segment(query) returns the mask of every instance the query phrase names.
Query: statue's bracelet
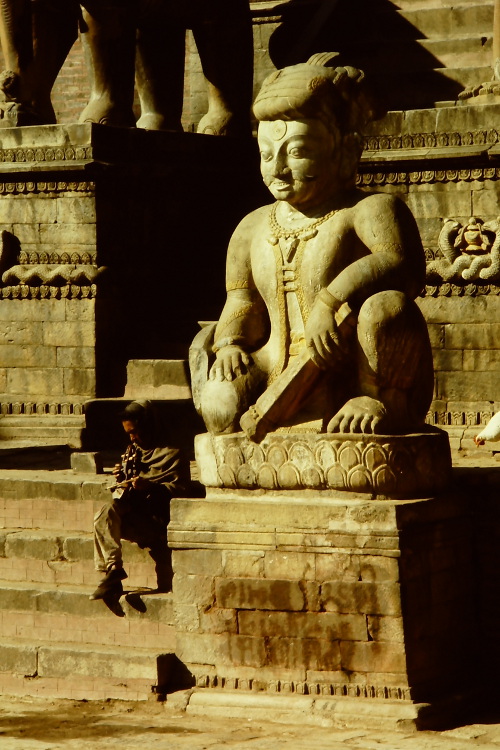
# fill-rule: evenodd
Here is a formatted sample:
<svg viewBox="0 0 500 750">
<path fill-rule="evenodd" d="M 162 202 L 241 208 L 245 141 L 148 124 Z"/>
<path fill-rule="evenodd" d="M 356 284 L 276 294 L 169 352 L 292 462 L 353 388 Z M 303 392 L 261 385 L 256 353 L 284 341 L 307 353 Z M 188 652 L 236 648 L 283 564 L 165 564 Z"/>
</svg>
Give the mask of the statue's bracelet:
<svg viewBox="0 0 500 750">
<path fill-rule="evenodd" d="M 338 310 L 343 303 L 335 297 L 329 292 L 327 288 L 322 288 L 318 294 L 318 298 L 332 310 Z"/>
</svg>

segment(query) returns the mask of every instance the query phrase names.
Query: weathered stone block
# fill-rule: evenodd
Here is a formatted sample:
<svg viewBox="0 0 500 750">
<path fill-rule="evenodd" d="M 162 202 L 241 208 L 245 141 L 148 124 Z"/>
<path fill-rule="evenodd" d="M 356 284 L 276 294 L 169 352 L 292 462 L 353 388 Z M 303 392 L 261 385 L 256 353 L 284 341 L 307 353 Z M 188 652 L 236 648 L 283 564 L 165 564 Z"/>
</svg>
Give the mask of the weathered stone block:
<svg viewBox="0 0 500 750">
<path fill-rule="evenodd" d="M 229 579 L 220 579 L 216 580 L 216 597 L 218 606 L 224 608 L 299 611 L 305 609 L 306 599 L 303 589 L 299 581 L 239 578 Z"/>
<path fill-rule="evenodd" d="M 238 630 L 237 613 L 232 609 L 223 609 L 216 607 L 200 613 L 200 627 L 203 632 L 214 633 L 226 633 L 235 634 L 240 632 L 240 635 L 246 635 Z M 258 633 L 248 633 L 248 635 L 254 636 Z"/>
<path fill-rule="evenodd" d="M 95 325 L 89 321 L 74 321 L 58 322 L 44 328 L 43 339 L 43 343 L 47 345 L 60 347 L 64 346 L 75 347 L 93 347 L 95 343 Z"/>
<path fill-rule="evenodd" d="M 334 670 L 339 669 L 341 664 L 339 642 L 318 639 L 279 637 L 269 637 L 266 643 L 270 662 L 275 666 L 287 668 L 300 667 L 307 669 L 317 669 Z"/>
<path fill-rule="evenodd" d="M 5 553 L 7 557 L 27 558 L 31 558 L 50 561 L 60 558 L 62 550 L 62 542 L 56 537 L 48 537 L 42 532 L 38 532 L 35 530 L 27 530 L 27 531 L 12 533 L 7 536 L 5 547 Z"/>
<path fill-rule="evenodd" d="M 366 618 L 362 615 L 343 614 L 319 612 L 282 612 L 260 611 L 240 611 L 238 615 L 238 627 L 241 634 L 260 636 L 304 638 L 316 638 L 328 640 L 367 640 Z"/>
<path fill-rule="evenodd" d="M 472 402 L 481 397 L 485 399 L 489 398 L 493 401 L 500 398 L 500 380 L 497 373 L 493 371 L 488 371 L 484 372 L 478 371 L 466 371 L 461 372 L 438 372 L 436 376 L 437 384 L 437 398 L 447 399 L 453 401 L 470 399 Z"/>
<path fill-rule="evenodd" d="M 390 581 L 395 582 L 399 580 L 399 566 L 398 559 L 391 557 L 386 557 L 379 555 L 368 555 L 360 557 L 360 561 L 361 581 L 376 582 Z"/>
<path fill-rule="evenodd" d="M 75 224 L 52 224 L 40 223 L 40 239 L 42 243 L 51 244 L 56 246 L 79 245 L 91 245 L 96 243 L 96 225 L 91 223 Z"/>
<path fill-rule="evenodd" d="M 433 352 L 433 361 L 435 370 L 456 371 L 461 371 L 462 369 L 463 352 L 460 350 L 434 349 Z"/>
<path fill-rule="evenodd" d="M 316 554 L 316 580 L 321 582 L 335 580 L 353 581 L 358 581 L 361 575 L 360 570 L 360 559 L 358 555 L 336 552 L 333 554 Z"/>
<path fill-rule="evenodd" d="M 463 323 L 450 324 L 445 326 L 445 346 L 449 349 L 500 349 L 500 323 L 493 321 L 485 321 L 480 324 L 469 324 Z"/>
<path fill-rule="evenodd" d="M 82 536 L 75 536 L 73 537 L 66 537 L 63 542 L 63 555 L 66 560 L 70 561 L 89 560 L 93 559 L 93 544 L 92 539 Z"/>
<path fill-rule="evenodd" d="M 215 597 L 214 580 L 213 576 L 199 575 L 194 575 L 179 573 L 175 573 L 173 583 L 173 592 L 175 601 L 181 604 L 196 604 L 200 606 L 208 606 L 213 605 Z M 222 604 L 221 606 L 227 606 Z"/>
<path fill-rule="evenodd" d="M 31 195 L 27 196 L 3 196 L 0 200 L 0 222 L 14 224 L 51 224 L 57 222 L 57 214 L 56 201 L 51 200 L 50 196 L 40 197 Z"/>
<path fill-rule="evenodd" d="M 407 201 L 408 205 L 417 220 L 421 217 L 438 216 L 469 217 L 471 209 L 471 189 L 466 183 L 464 186 L 458 185 L 453 187 L 453 189 L 443 190 L 438 189 L 417 191 L 413 190 L 411 185 Z"/>
<path fill-rule="evenodd" d="M 42 323 L 31 321 L 14 321 L 12 322 L 5 322 L 2 326 L 0 332 L 0 344 L 5 344 L 14 345 L 39 344 L 42 339 Z"/>
<path fill-rule="evenodd" d="M 63 368 L 91 368 L 95 367 L 95 349 L 92 347 L 78 347 L 64 346 L 56 348 L 56 356 L 57 366 Z"/>
<path fill-rule="evenodd" d="M 49 368 L 43 369 L 32 367 L 34 368 L 13 368 L 8 370 L 7 375 L 7 391 L 11 394 L 29 394 L 34 397 L 37 396 L 50 394 L 53 398 L 63 393 L 63 371 L 55 368 Z"/>
<path fill-rule="evenodd" d="M 200 610 L 198 606 L 194 604 L 176 604 L 175 609 L 175 625 L 178 632 L 190 633 L 199 631 L 200 627 Z"/>
<path fill-rule="evenodd" d="M 65 301 L 52 299 L 48 300 L 3 300 L 0 306 L 0 320 L 9 323 L 13 321 L 19 321 L 24 324 L 33 321 L 41 321 L 46 326 L 48 322 L 59 321 L 64 321 L 66 305 Z"/>
<path fill-rule="evenodd" d="M 435 324 L 482 324 L 486 321 L 493 322 L 499 314 L 500 308 L 500 299 L 496 296 L 487 296 L 483 295 L 475 297 L 459 296 L 441 297 L 431 297 L 417 298 L 417 303 L 428 323 Z"/>
<path fill-rule="evenodd" d="M 465 350 L 463 353 L 463 369 L 467 371 L 493 371 L 498 373 L 500 370 L 500 349 L 494 349 L 492 350 Z M 500 317 L 500 306 L 498 313 Z"/>
<path fill-rule="evenodd" d="M 73 452 L 71 455 L 71 467 L 75 473 L 82 473 L 103 474 L 103 463 L 102 454 L 95 452 Z"/>
<path fill-rule="evenodd" d="M 63 224 L 77 224 L 75 225 L 94 223 L 96 222 L 96 216 L 95 199 L 91 196 L 73 197 L 65 196 L 56 200 L 56 213 L 58 223 Z"/>
<path fill-rule="evenodd" d="M 315 579 L 315 554 L 309 553 L 267 551 L 264 558 L 264 573 L 267 578 L 274 579 Z"/>
<path fill-rule="evenodd" d="M 322 584 L 321 591 L 321 599 L 326 611 L 333 611 L 343 613 L 401 615 L 401 602 L 399 585 L 395 583 L 342 582 L 330 581 Z"/>
<path fill-rule="evenodd" d="M 404 642 L 404 635 L 403 618 L 399 617 L 382 616 L 374 615 L 368 615 L 367 619 L 368 633 L 373 641 L 379 641 Z"/>
<path fill-rule="evenodd" d="M 64 393 L 68 395 L 94 396 L 96 391 L 96 376 L 95 369 L 66 369 L 63 370 Z"/>
<path fill-rule="evenodd" d="M 2 672 L 9 672 L 16 675 L 31 676 L 36 676 L 37 672 L 37 647 L 29 645 L 9 644 L 3 642 L 0 646 L 0 662 L 2 666 Z"/>
<path fill-rule="evenodd" d="M 445 339 L 444 326 L 436 324 L 428 324 L 429 337 L 433 350 L 439 349 L 445 346 Z"/>
<path fill-rule="evenodd" d="M 342 641 L 340 645 L 341 661 L 342 669 L 361 672 L 396 673 L 406 673 L 406 659 L 404 645 L 376 641 L 368 642 Z"/>
<path fill-rule="evenodd" d="M 40 368 L 44 367 L 48 368 L 52 368 L 56 367 L 56 351 L 55 347 L 51 346 L 18 345 L 14 343 L 10 344 L 2 344 L 0 346 L 0 360 L 5 367 L 12 368 L 24 368 L 35 367 Z"/>
<path fill-rule="evenodd" d="M 64 319 L 68 321 L 94 321 L 96 313 L 95 306 L 95 299 L 73 299 L 64 301 Z"/>
<path fill-rule="evenodd" d="M 222 552 L 218 550 L 211 550 L 196 549 L 192 550 L 173 550 L 172 555 L 172 562 L 175 574 L 188 574 L 210 576 L 214 576 L 221 575 L 223 567 L 222 564 Z"/>
<path fill-rule="evenodd" d="M 230 550 L 224 550 L 222 553 L 224 575 L 228 578 L 236 578 L 245 577 L 256 578 L 264 574 L 264 557 L 265 553 L 262 551 L 254 551 L 240 550 L 236 551 Z"/>
<path fill-rule="evenodd" d="M 221 634 L 178 633 L 177 638 L 176 654 L 180 660 L 186 663 L 216 665 L 235 665 L 259 667 L 264 666 L 267 660 L 264 639 L 237 635 Z"/>
</svg>

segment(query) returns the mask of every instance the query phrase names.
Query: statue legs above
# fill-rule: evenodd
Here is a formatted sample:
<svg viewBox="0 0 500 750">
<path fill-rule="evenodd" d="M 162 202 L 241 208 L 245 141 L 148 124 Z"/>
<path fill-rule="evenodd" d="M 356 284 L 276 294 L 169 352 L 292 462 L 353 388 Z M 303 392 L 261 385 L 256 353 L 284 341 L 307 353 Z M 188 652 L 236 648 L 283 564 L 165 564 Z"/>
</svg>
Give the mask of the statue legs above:
<svg viewBox="0 0 500 750">
<path fill-rule="evenodd" d="M 71 48 L 77 37 L 79 9 L 78 3 L 73 0 L 0 0 L 0 39 L 5 60 L 6 71 L 0 84 L 3 101 L 15 102 L 30 114 L 30 119 L 21 124 L 49 124 L 57 122 L 50 98 L 51 91 L 60 70 Z"/>
<path fill-rule="evenodd" d="M 133 112 L 135 53 L 136 17 L 135 9 L 136 3 L 131 0 L 105 0 L 85 0 L 82 7 L 81 37 L 85 52 L 90 79 L 91 92 L 89 102 L 80 116 L 80 122 L 91 122 L 119 126 L 132 127 L 136 124 Z"/>
</svg>

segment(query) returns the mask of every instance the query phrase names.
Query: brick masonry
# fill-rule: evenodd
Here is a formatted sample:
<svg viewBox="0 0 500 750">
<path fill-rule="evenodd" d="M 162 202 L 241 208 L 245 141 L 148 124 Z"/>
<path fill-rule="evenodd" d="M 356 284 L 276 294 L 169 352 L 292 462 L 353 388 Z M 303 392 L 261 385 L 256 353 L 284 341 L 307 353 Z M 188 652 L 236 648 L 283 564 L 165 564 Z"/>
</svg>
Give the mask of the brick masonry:
<svg viewBox="0 0 500 750">
<path fill-rule="evenodd" d="M 277 691 L 287 681 L 291 691 L 346 695 L 353 689 L 366 696 L 431 699 L 457 681 L 461 685 L 469 673 L 469 656 L 462 653 L 460 644 L 471 635 L 472 617 L 470 558 L 471 544 L 463 503 L 458 498 L 444 497 L 429 500 L 401 502 L 378 501 L 364 506 L 361 499 L 346 501 L 294 492 L 294 498 L 280 496 L 280 519 L 274 518 L 275 532 L 266 527 L 267 537 L 259 542 L 249 534 L 261 512 L 271 521 L 268 510 L 258 508 L 263 498 L 208 491 L 207 500 L 174 500 L 168 541 L 173 548 L 174 602 L 177 630 L 177 656 L 191 668 L 199 686 L 251 687 L 253 680 L 265 690 Z M 316 526 L 318 507 L 322 517 L 330 512 L 329 535 Z M 231 527 L 231 537 L 223 532 Z"/>
</svg>

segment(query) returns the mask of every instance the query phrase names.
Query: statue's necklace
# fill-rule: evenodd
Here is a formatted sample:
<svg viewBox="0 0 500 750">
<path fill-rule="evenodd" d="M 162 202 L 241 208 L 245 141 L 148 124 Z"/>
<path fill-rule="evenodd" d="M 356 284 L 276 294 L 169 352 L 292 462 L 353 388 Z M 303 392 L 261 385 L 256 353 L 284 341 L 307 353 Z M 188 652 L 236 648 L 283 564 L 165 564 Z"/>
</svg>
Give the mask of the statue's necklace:
<svg viewBox="0 0 500 750">
<path fill-rule="evenodd" d="M 296 229 L 286 229 L 278 222 L 276 214 L 279 201 L 272 206 L 269 216 L 270 227 L 273 235 L 277 238 L 288 239 L 299 239 L 306 240 L 315 236 L 317 228 L 338 212 L 338 209 L 334 209 L 310 224 Z"/>
</svg>

